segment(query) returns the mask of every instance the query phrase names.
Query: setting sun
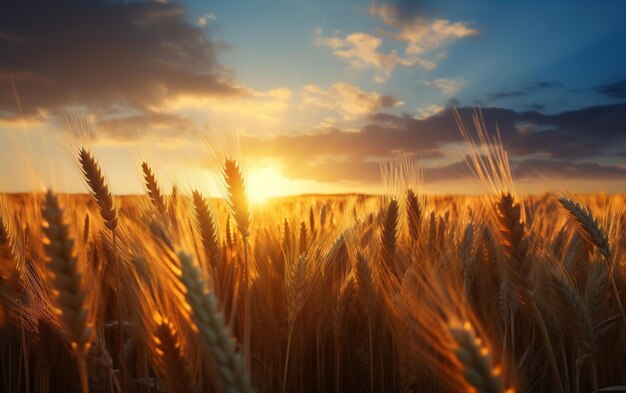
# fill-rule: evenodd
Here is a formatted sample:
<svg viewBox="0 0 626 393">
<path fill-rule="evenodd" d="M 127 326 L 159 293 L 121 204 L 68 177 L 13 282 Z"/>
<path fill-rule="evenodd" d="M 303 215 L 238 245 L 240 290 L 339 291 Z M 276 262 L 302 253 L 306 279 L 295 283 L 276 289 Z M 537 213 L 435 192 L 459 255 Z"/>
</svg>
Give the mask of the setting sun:
<svg viewBox="0 0 626 393">
<path fill-rule="evenodd" d="M 251 166 L 248 172 L 248 196 L 251 202 L 257 204 L 265 202 L 268 198 L 298 194 L 300 191 L 287 179 L 281 174 L 280 168 L 274 166 L 260 167 Z"/>
</svg>

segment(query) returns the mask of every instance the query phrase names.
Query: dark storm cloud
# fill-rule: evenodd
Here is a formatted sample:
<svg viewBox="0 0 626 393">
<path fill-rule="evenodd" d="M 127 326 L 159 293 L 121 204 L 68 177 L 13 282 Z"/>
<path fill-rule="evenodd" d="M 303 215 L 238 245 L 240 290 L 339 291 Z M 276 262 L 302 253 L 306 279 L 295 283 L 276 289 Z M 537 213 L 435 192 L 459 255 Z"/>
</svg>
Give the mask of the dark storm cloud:
<svg viewBox="0 0 626 393">
<path fill-rule="evenodd" d="M 231 95 L 244 93 L 227 81 L 227 73 L 217 62 L 216 53 L 223 44 L 206 38 L 205 30 L 189 23 L 182 6 L 175 3 L 146 2 L 138 3 L 85 0 L 26 1 L 3 1 L 0 6 L 0 116 L 8 117 L 18 114 L 13 84 L 25 115 L 30 116 L 40 111 L 56 110 L 68 105 L 88 106 L 91 111 L 109 112 L 114 109 L 129 106 L 142 110 L 160 104 L 165 97 L 172 98 L 182 94 L 199 95 Z"/>
<path fill-rule="evenodd" d="M 540 81 L 535 83 L 519 89 L 511 90 L 504 90 L 487 94 L 487 97 L 492 100 L 499 100 L 509 98 L 525 97 L 531 94 L 546 90 L 558 88 L 563 87 L 562 83 L 550 81 Z"/>
<path fill-rule="evenodd" d="M 417 155 L 425 159 L 443 158 L 446 144 L 463 142 L 451 107 L 438 114 L 424 119 L 417 119 L 406 114 L 400 115 L 378 113 L 371 116 L 357 133 L 333 129 L 320 133 L 292 136 L 281 136 L 265 139 L 246 137 L 243 141 L 245 153 L 253 157 L 271 157 L 282 160 L 289 175 L 326 181 L 356 179 L 378 181 L 375 161 L 400 153 Z M 535 111 L 523 112 L 499 108 L 486 108 L 481 111 L 489 132 L 494 133 L 497 125 L 504 145 L 516 163 L 515 169 L 521 177 L 533 176 L 532 170 L 544 168 L 559 173 L 565 178 L 617 178 L 623 175 L 625 169 L 617 166 L 604 166 L 593 163 L 594 157 L 600 156 L 609 148 L 626 144 L 626 104 L 591 107 L 549 115 L 542 114 Z M 448 166 L 436 167 L 428 161 L 427 177 L 434 180 L 455 179 L 470 175 L 463 161 Z M 474 108 L 459 108 L 458 112 L 466 125 L 471 126 Z"/>
<path fill-rule="evenodd" d="M 616 98 L 626 100 L 626 79 L 625 79 L 611 83 L 605 84 L 598 86 L 593 90 L 600 94 L 612 98 Z"/>
</svg>

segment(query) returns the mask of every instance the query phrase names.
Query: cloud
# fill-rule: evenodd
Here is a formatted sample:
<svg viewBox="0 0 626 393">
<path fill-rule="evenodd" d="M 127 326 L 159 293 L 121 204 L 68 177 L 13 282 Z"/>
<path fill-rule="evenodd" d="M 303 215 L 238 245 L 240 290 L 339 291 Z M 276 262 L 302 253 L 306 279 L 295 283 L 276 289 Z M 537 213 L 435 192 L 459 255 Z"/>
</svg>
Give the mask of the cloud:
<svg viewBox="0 0 626 393">
<path fill-rule="evenodd" d="M 417 64 L 410 59 L 404 58 L 399 55 L 395 49 L 388 53 L 384 53 L 380 50 L 384 40 L 376 36 L 370 34 L 359 32 L 346 35 L 345 38 L 333 37 L 322 37 L 322 31 L 319 27 L 316 31 L 316 45 L 330 48 L 336 56 L 348 61 L 354 68 L 364 68 L 369 67 L 373 68 L 379 72 L 374 79 L 378 82 L 383 82 L 388 79 L 395 67 L 399 65 L 408 66 Z"/>
<path fill-rule="evenodd" d="M 18 96 L 25 116 L 35 116 L 71 105 L 87 106 L 92 112 L 111 113 L 122 107 L 131 107 L 138 110 L 147 110 L 162 103 L 165 98 L 186 95 L 220 97 L 225 98 L 245 94 L 245 90 L 234 84 L 227 70 L 219 64 L 216 55 L 225 44 L 207 37 L 207 30 L 189 23 L 183 6 L 174 2 L 125 2 L 64 0 L 56 2 L 37 0 L 25 2 L 1 2 L 0 11 L 0 116 L 16 116 L 18 111 L 12 84 Z"/>
<path fill-rule="evenodd" d="M 515 180 L 531 180 L 540 178 L 543 176 L 556 176 L 560 179 L 565 180 L 615 180 L 626 179 L 626 168 L 615 165 L 605 165 L 592 162 L 573 162 L 565 160 L 527 159 L 520 160 L 511 160 L 511 168 L 512 174 Z M 467 164 L 467 159 L 463 159 L 446 165 L 430 167 L 425 169 L 425 177 L 428 181 L 437 182 L 456 180 L 473 177 L 472 173 Z"/>
<path fill-rule="evenodd" d="M 519 179 L 531 179 L 536 177 L 537 173 L 542 174 L 556 174 L 560 179 L 569 180 L 575 179 L 580 180 L 615 180 L 626 179 L 626 168 L 615 165 L 608 165 L 591 162 L 574 162 L 562 160 L 527 159 L 513 164 L 512 172 L 515 177 Z"/>
<path fill-rule="evenodd" d="M 370 13 L 381 18 L 386 25 L 395 29 L 394 31 L 384 33 L 398 41 L 403 41 L 407 43 L 405 51 L 406 55 L 418 56 L 430 51 L 437 49 L 458 39 L 478 34 L 478 30 L 470 28 L 466 23 L 457 22 L 453 22 L 443 19 L 428 19 L 421 15 L 416 15 L 408 18 L 406 14 L 402 14 L 402 9 L 396 5 L 388 4 L 372 5 L 370 8 Z"/>
<path fill-rule="evenodd" d="M 438 10 L 437 3 L 429 0 L 400 0 L 393 3 L 393 7 L 395 8 L 395 13 L 397 17 L 403 20 L 408 21 L 412 20 L 419 16 L 423 17 L 432 18 L 434 17 Z M 375 0 L 372 7 L 376 7 L 377 3 Z"/>
<path fill-rule="evenodd" d="M 427 179 L 434 181 L 461 179 L 471 175 L 463 159 L 451 162 L 455 145 L 463 143 L 452 108 L 447 108 L 428 117 L 417 118 L 408 114 L 400 115 L 377 113 L 370 116 L 357 132 L 338 129 L 328 129 L 323 132 L 292 136 L 280 136 L 269 138 L 245 137 L 242 142 L 246 154 L 251 158 L 272 158 L 282 163 L 286 175 L 296 178 L 303 178 L 327 182 L 344 181 L 379 182 L 378 161 L 399 154 L 412 154 L 424 158 Z M 626 174 L 626 168 L 619 165 L 601 164 L 594 161 L 610 149 L 626 145 L 626 124 L 622 121 L 626 116 L 626 104 L 583 108 L 573 111 L 547 115 L 532 111 L 521 112 L 500 108 L 486 108 L 481 111 L 490 132 L 494 132 L 497 124 L 505 147 L 509 151 L 515 176 L 521 179 L 536 177 L 536 171 L 554 172 L 565 179 L 618 179 Z M 470 125 L 474 108 L 461 107 L 457 109 L 465 124 Z"/>
<path fill-rule="evenodd" d="M 597 86 L 594 90 L 598 93 L 607 97 L 620 99 L 621 100 L 626 100 L 626 79 L 622 79 L 624 80 L 617 81 L 610 83 Z"/>
<path fill-rule="evenodd" d="M 442 93 L 446 95 L 451 96 L 455 95 L 467 82 L 461 78 L 455 77 L 457 78 L 438 78 L 431 81 L 423 81 L 427 85 L 432 85 L 438 88 Z"/>
<path fill-rule="evenodd" d="M 387 27 L 378 29 L 378 35 L 362 32 L 356 32 L 347 34 L 343 37 L 336 35 L 329 37 L 323 37 L 321 28 L 316 29 L 316 45 L 330 48 L 335 56 L 348 61 L 353 67 L 360 68 L 370 67 L 378 71 L 374 79 L 381 83 L 387 80 L 395 68 L 399 66 L 410 67 L 417 66 L 427 69 L 435 68 L 439 59 L 444 58 L 443 47 L 461 38 L 478 34 L 478 30 L 470 28 L 466 23 L 454 22 L 443 19 L 430 19 L 418 14 L 408 20 L 402 8 L 406 5 L 374 4 L 370 8 L 370 14 L 379 17 Z M 382 49 L 384 42 L 381 36 L 387 37 L 396 42 L 405 45 L 401 54 L 396 47 L 386 51 Z"/>
<path fill-rule="evenodd" d="M 106 139 L 125 142 L 135 140 L 137 136 L 142 134 L 149 130 L 151 134 L 156 134 L 161 138 L 165 137 L 174 138 L 178 138 L 196 131 L 192 123 L 187 116 L 167 113 L 149 112 L 122 117 L 112 118 L 98 121 L 95 125 L 96 131 L 96 138 L 100 140 Z"/>
<path fill-rule="evenodd" d="M 275 88 L 265 91 L 257 91 L 243 87 L 239 87 L 241 94 L 237 96 L 224 99 L 218 96 L 200 96 L 192 94 L 184 94 L 170 98 L 165 99 L 163 103 L 154 109 L 161 111 L 170 112 L 190 111 L 203 112 L 209 111 L 212 114 L 216 114 L 237 115 L 238 120 L 262 121 L 275 123 L 280 120 L 280 115 L 288 108 L 292 93 L 290 89 L 283 87 Z"/>
<path fill-rule="evenodd" d="M 414 118 L 422 120 L 432 116 L 440 113 L 445 110 L 445 107 L 438 105 L 428 105 L 430 106 L 422 107 L 417 109 L 417 112 Z"/>
<path fill-rule="evenodd" d="M 511 90 L 504 90 L 496 92 L 488 93 L 487 97 L 492 100 L 498 100 L 510 98 L 524 97 L 537 92 L 559 88 L 563 87 L 562 83 L 550 81 L 540 81 L 533 84 L 528 85 L 519 89 Z"/>
<path fill-rule="evenodd" d="M 543 155 L 550 158 L 571 158 L 594 157 L 602 155 L 605 149 L 617 144 L 626 142 L 626 125 L 623 121 L 626 115 L 626 104 L 617 104 L 589 107 L 548 115 L 534 111 L 522 112 L 495 107 L 482 109 L 482 113 L 489 129 L 494 130 L 497 125 L 506 148 L 511 152 L 518 155 Z M 454 141 L 461 141 L 453 116 L 452 109 L 448 108 L 442 113 L 422 120 L 406 115 L 400 116 L 385 114 L 372 115 L 372 120 L 378 125 L 390 130 L 402 131 L 408 134 L 419 133 L 419 138 L 413 137 L 416 141 L 430 148 Z M 459 108 L 459 112 L 467 124 L 472 124 L 471 115 L 475 110 L 471 108 Z"/>
<path fill-rule="evenodd" d="M 352 120 L 359 116 L 369 114 L 380 109 L 396 107 L 403 105 L 403 103 L 391 95 L 381 95 L 375 92 L 366 92 L 353 85 L 346 83 L 335 83 L 326 90 L 317 85 L 308 85 L 304 87 L 302 94 L 302 107 L 315 107 L 333 110 L 341 114 L 345 120 Z"/>
</svg>

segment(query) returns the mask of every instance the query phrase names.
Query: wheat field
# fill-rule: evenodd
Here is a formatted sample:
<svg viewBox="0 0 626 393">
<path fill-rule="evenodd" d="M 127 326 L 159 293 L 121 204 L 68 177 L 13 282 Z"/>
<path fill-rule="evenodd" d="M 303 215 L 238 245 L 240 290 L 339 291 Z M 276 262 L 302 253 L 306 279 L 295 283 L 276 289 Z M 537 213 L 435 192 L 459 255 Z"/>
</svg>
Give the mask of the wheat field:
<svg viewBox="0 0 626 393">
<path fill-rule="evenodd" d="M 536 196 L 515 195 L 505 152 L 495 144 L 486 152 L 466 134 L 474 171 L 489 191 L 483 196 L 432 196 L 402 186 L 397 161 L 386 168 L 395 190 L 383 196 L 353 195 L 285 197 L 250 206 L 245 175 L 236 159 L 226 159 L 221 170 L 225 186 L 225 199 L 210 198 L 198 192 L 162 191 L 158 175 L 145 161 L 135 169 L 144 177 L 146 196 L 113 196 L 96 157 L 84 146 L 74 152 L 90 195 L 67 195 L 53 192 L 1 196 L 0 225 L 0 385 L 3 392 L 415 392 L 588 392 L 610 387 L 617 392 L 626 381 L 626 316 L 624 312 L 626 229 L 626 197 L 618 195 L 574 195 L 566 192 Z"/>
</svg>

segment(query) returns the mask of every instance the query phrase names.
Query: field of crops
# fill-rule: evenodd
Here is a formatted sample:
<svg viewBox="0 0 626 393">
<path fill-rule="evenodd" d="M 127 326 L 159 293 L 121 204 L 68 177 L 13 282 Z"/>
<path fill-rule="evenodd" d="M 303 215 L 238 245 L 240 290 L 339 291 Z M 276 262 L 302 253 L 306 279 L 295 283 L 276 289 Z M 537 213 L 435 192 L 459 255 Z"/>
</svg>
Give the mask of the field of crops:
<svg viewBox="0 0 626 393">
<path fill-rule="evenodd" d="M 244 174 L 235 159 L 223 162 L 225 199 L 209 199 L 198 193 L 162 192 L 157 176 L 146 162 L 138 168 L 145 178 L 146 197 L 113 197 L 98 162 L 88 150 L 80 149 L 77 155 L 91 196 L 54 194 L 2 195 L 0 235 L 0 385 L 2 392 L 439 392 L 587 392 L 624 383 L 626 379 L 626 320 L 622 304 L 626 287 L 624 267 L 626 201 L 623 196 L 590 195 L 515 196 L 507 187 L 507 167 L 491 173 L 483 156 L 475 153 L 474 167 L 485 185 L 503 189 L 481 197 L 425 196 L 417 190 L 397 188 L 387 196 L 306 196 L 275 199 L 259 205 L 249 205 Z"/>
</svg>

